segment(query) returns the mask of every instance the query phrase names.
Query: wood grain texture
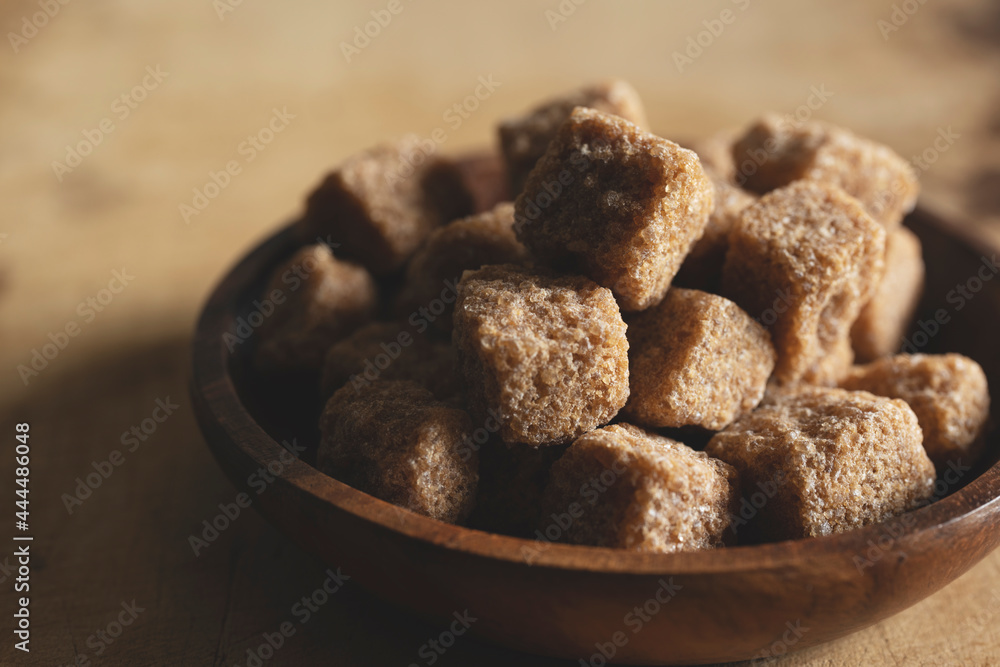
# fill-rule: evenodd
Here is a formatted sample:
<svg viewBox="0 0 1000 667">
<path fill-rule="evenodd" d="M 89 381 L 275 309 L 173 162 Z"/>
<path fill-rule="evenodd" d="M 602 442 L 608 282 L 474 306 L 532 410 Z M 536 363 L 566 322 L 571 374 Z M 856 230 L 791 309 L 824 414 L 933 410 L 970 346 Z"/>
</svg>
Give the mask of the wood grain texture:
<svg viewBox="0 0 1000 667">
<path fill-rule="evenodd" d="M 186 540 L 236 495 L 201 440 L 186 396 L 193 320 L 213 284 L 250 246 L 300 210 L 302 197 L 336 161 L 385 137 L 447 129 L 446 151 L 490 142 L 494 122 L 549 93 L 596 77 L 620 76 L 632 81 L 646 101 L 654 128 L 668 137 L 693 137 L 743 122 L 764 109 L 792 112 L 820 85 L 834 93 L 816 114 L 884 141 L 907 157 L 923 154 L 947 127 L 961 135 L 920 174 L 931 207 L 1000 239 L 1000 169 L 998 9 L 988 0 L 928 3 L 884 40 L 876 24 L 891 15 L 893 2 L 806 3 L 756 0 L 682 73 L 670 57 L 732 3 L 587 2 L 552 30 L 544 12 L 558 3 L 509 2 L 487 7 L 458 2 L 412 3 L 349 64 L 338 47 L 384 3 L 265 3 L 246 0 L 220 20 L 209 0 L 154 3 L 120 0 L 68 3 L 15 54 L 5 36 L 39 9 L 33 0 L 0 3 L 5 42 L 0 49 L 0 280 L 0 434 L 28 419 L 35 438 L 33 527 L 39 556 L 34 565 L 35 651 L 25 660 L 0 641 L 0 664 L 69 664 L 81 652 L 97 664 L 246 664 L 246 652 L 291 618 L 294 603 L 324 583 L 324 568 L 249 510 L 196 558 Z M 853 636 L 788 657 L 778 664 L 996 664 L 1000 656 L 1000 557 L 996 552 L 949 586 L 912 608 Z M 440 631 L 374 601 L 349 582 L 288 639 L 268 664 L 425 665 L 420 648 Z M 492 649 L 464 635 L 437 665 L 565 664 Z M 15 369 L 70 322 L 79 322 L 82 332 L 26 387 Z M 125 462 L 70 515 L 59 498 L 117 448 Z M 106 116 L 116 127 L 73 172 L 58 181 L 51 165 Z M 232 159 L 242 172 L 187 225 L 177 209 Z M 133 599 L 146 611 L 99 656 L 87 640 Z M 267 124 L 275 106 L 297 116 L 252 162 L 239 152 L 241 142 Z M 503 85 L 454 130 L 442 116 L 490 73 Z M 132 453 L 120 437 L 168 397 L 181 407 Z M 90 322 L 76 310 L 123 268 L 136 279 Z M 158 64 L 170 75 L 123 119 L 111 107 Z M 966 319 L 947 330 L 994 339 L 996 334 Z M 0 491 L 10 489 L 14 462 L 0 457 Z M 14 606 L 7 579 L 0 592 L 2 609 Z"/>
</svg>

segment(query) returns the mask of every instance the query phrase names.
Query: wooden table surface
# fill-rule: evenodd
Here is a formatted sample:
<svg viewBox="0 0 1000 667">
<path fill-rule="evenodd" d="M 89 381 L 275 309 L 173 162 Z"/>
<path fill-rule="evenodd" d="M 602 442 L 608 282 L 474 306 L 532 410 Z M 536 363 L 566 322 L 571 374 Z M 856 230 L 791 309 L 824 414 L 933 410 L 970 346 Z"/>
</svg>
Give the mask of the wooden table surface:
<svg viewBox="0 0 1000 667">
<path fill-rule="evenodd" d="M 814 113 L 890 144 L 906 157 L 921 155 L 925 204 L 1000 236 L 1000 5 L 992 2 L 896 1 L 817 3 L 755 0 L 615 3 L 595 0 L 490 3 L 387 1 L 266 3 L 261 0 L 128 1 L 4 0 L 0 16 L 7 43 L 0 47 L 0 405 L 5 456 L 0 457 L 0 497 L 12 502 L 14 423 L 31 424 L 31 654 L 13 650 L 11 549 L 0 552 L 1 664 L 247 665 L 248 654 L 293 616 L 295 603 L 323 583 L 325 569 L 248 509 L 196 556 L 187 539 L 236 496 L 198 435 L 187 394 L 189 339 L 196 313 L 213 284 L 242 252 L 300 209 L 303 195 L 340 159 L 386 137 L 445 129 L 447 151 L 491 143 L 495 121 L 550 93 L 596 78 L 619 76 L 633 82 L 645 100 L 653 126 L 666 137 L 694 137 L 741 124 L 767 108 L 794 113 L 817 89 L 825 100 Z M 1000 664 L 1000 553 L 996 553 L 943 591 L 893 618 L 840 641 L 785 658 L 781 665 Z M 267 665 L 427 665 L 419 650 L 437 631 L 371 599 L 350 582 L 279 647 Z M 462 637 L 437 665 L 573 665 L 509 653 Z M 240 171 L 187 221 L 181 210 L 232 160 Z M 496 90 L 465 118 L 449 124 L 446 112 L 475 91 L 480 77 L 493 78 Z M 392 19 L 352 53 L 344 50 L 374 12 Z M 35 376 L 19 373 L 50 340 L 65 344 Z M 111 472 L 80 502 L 67 503 L 80 480 L 99 469 Z"/>
</svg>

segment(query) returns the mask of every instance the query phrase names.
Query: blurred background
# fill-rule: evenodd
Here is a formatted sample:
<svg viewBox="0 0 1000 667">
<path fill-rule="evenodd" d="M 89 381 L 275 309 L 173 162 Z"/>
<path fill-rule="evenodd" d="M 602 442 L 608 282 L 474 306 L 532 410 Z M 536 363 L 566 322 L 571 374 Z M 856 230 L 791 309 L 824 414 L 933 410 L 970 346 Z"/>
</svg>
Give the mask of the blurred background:
<svg viewBox="0 0 1000 667">
<path fill-rule="evenodd" d="M 789 114 L 812 102 L 814 115 L 890 145 L 921 171 L 922 203 L 1000 242 L 1000 2 L 884 0 L 829 3 L 764 0 L 620 3 L 596 0 L 483 3 L 390 0 L 268 3 L 261 0 L 178 0 L 169 3 L 116 0 L 4 0 L 0 10 L 0 249 L 0 442 L 18 421 L 32 423 L 33 651 L 27 656 L 0 644 L 0 664 L 132 664 L 246 664 L 251 652 L 288 617 L 292 604 L 324 582 L 324 569 L 249 511 L 197 557 L 187 540 L 236 493 L 212 460 L 194 424 L 187 393 L 189 339 L 198 310 L 212 287 L 237 258 L 301 209 L 304 196 L 340 159 L 384 139 L 443 128 L 449 153 L 495 144 L 495 123 L 546 97 L 594 80 L 616 76 L 630 81 L 642 95 L 654 132 L 679 141 L 746 124 L 766 109 Z M 890 664 L 900 655 L 910 664 L 997 663 L 1000 654 L 1000 581 L 1000 555 L 995 554 L 950 587 L 893 619 L 844 640 L 785 659 L 786 664 Z M 427 665 L 417 651 L 437 631 L 385 608 L 347 585 L 266 664 Z M 466 637 L 437 662 L 447 665 L 561 664 L 490 649 Z M 117 448 L 125 459 L 79 504 L 65 499 Z M 467 114 L 454 111 L 483 80 L 494 90 Z M 104 632 L 130 603 L 136 618 L 116 636 Z M 0 569 L 4 610 L 14 605 L 6 567 Z M 213 189 L 212 178 L 234 161 L 240 172 Z M 0 460 L 0 489 L 9 489 L 14 464 Z M 123 438 L 135 426 L 143 435 L 129 452 Z M 50 342 L 59 348 L 54 358 L 31 361 Z M 165 419 L 149 421 L 159 402 L 173 407 Z"/>
</svg>

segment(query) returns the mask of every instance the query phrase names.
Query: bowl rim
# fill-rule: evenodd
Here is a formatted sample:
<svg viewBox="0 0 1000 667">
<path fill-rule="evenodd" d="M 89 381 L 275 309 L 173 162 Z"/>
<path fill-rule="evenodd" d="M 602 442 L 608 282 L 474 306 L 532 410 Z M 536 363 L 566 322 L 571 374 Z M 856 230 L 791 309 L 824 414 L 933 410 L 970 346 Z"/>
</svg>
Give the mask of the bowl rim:
<svg viewBox="0 0 1000 667">
<path fill-rule="evenodd" d="M 237 299 L 266 270 L 300 244 L 292 222 L 266 238 L 245 255 L 225 275 L 212 292 L 198 318 L 193 343 L 191 390 L 203 433 L 213 450 L 221 445 L 237 450 L 260 466 L 281 462 L 281 473 L 276 476 L 299 491 L 372 524 L 439 548 L 459 551 L 479 557 L 533 567 L 615 574 L 670 575 L 729 573 L 782 568 L 827 557 L 864 556 L 867 549 L 886 535 L 887 526 L 895 524 L 891 536 L 895 546 L 985 514 L 1000 513 L 1000 460 L 958 490 L 924 506 L 880 523 L 834 535 L 707 550 L 664 554 L 568 544 L 491 533 L 472 528 L 449 524 L 400 508 L 340 482 L 299 459 L 288 462 L 286 450 L 259 425 L 239 398 L 227 363 L 230 353 L 222 338 L 235 324 Z M 965 226 L 950 222 L 919 207 L 912 214 L 973 250 L 986 255 L 1000 252 L 994 245 Z M 215 442 L 205 424 L 213 424 L 225 442 Z M 525 558 L 525 549 L 532 550 L 533 558 Z"/>
</svg>

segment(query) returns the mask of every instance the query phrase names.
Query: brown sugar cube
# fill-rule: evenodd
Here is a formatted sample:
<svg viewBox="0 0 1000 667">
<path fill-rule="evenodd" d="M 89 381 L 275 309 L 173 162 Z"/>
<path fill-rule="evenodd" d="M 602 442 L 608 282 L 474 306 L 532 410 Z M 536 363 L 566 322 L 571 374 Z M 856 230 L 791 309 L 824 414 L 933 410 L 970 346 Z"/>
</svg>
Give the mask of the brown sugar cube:
<svg viewBox="0 0 1000 667">
<path fill-rule="evenodd" d="M 756 201 L 757 197 L 733 185 L 717 173 L 714 169 L 706 168 L 705 171 L 712 183 L 714 190 L 714 205 L 701 238 L 697 240 L 684 260 L 672 284 L 717 292 L 720 288 L 722 268 L 728 246 L 728 236 L 743 210 Z"/>
<path fill-rule="evenodd" d="M 877 395 L 904 400 L 915 413 L 923 433 L 923 445 L 932 461 L 940 468 L 953 461 L 972 466 L 984 442 L 982 438 L 989 417 L 990 399 L 985 372 L 975 361 L 958 354 L 931 355 L 915 354 L 883 358 L 866 365 L 854 368 L 842 384 L 845 388 L 867 391 Z"/>
<path fill-rule="evenodd" d="M 308 199 L 306 213 L 300 228 L 300 235 L 327 238 L 345 255 L 356 259 L 377 275 L 390 273 L 400 268 L 434 228 L 452 219 L 471 213 L 472 201 L 462 181 L 462 175 L 453 163 L 446 159 L 433 155 L 419 138 L 410 136 L 394 144 L 381 145 L 351 157 L 329 174 Z"/>
<path fill-rule="evenodd" d="M 650 433 L 629 424 L 617 424 L 595 430 L 580 437 L 553 466 L 543 500 L 539 532 L 547 539 L 579 544 L 661 553 L 705 549 L 721 546 L 729 525 L 738 486 L 738 475 L 733 467 L 671 439 Z"/>
<path fill-rule="evenodd" d="M 509 189 L 505 163 L 501 155 L 493 150 L 483 150 L 469 154 L 465 153 L 455 162 L 464 186 L 469 193 L 472 203 L 472 212 L 476 213 L 488 211 L 501 202 L 513 200 Z"/>
<path fill-rule="evenodd" d="M 440 332 L 450 332 L 452 307 L 454 302 L 457 284 L 465 270 L 476 269 L 489 264 L 518 264 L 527 261 L 527 251 L 516 238 L 513 230 L 514 218 L 512 202 L 499 204 L 490 211 L 454 221 L 434 231 L 413 257 L 407 268 L 402 291 L 397 299 L 396 314 L 406 320 L 416 313 Z"/>
<path fill-rule="evenodd" d="M 642 310 L 661 301 L 687 252 L 703 232 L 713 205 L 712 186 L 694 153 L 652 134 L 623 119 L 590 109 L 577 108 L 561 127 L 515 203 L 515 230 L 519 238 L 540 261 L 586 275 L 614 292 L 624 311 Z"/>
<path fill-rule="evenodd" d="M 737 468 L 745 489 L 770 489 L 770 496 L 747 527 L 758 537 L 773 540 L 820 536 L 880 522 L 914 508 L 932 495 L 936 471 L 921 445 L 921 431 L 913 411 L 902 401 L 834 388 L 804 387 L 752 412 L 713 437 L 705 451 Z"/>
<path fill-rule="evenodd" d="M 499 434 L 505 442 L 538 445 L 566 443 L 613 418 L 628 398 L 628 347 L 626 328 L 611 292 L 580 276 L 558 276 L 510 265 L 497 265 L 464 274 L 454 315 L 453 341 L 457 349 L 473 415 L 484 420 L 491 409 L 500 416 Z"/>
<path fill-rule="evenodd" d="M 753 317 L 769 327 L 778 358 L 774 376 L 781 383 L 804 381 L 816 384 L 833 384 L 848 371 L 853 358 L 849 332 L 863 305 L 869 301 L 883 273 L 885 230 L 868 216 L 857 201 L 836 188 L 812 181 L 801 181 L 770 193 L 743 211 L 731 233 L 723 273 L 723 291 Z"/>
<path fill-rule="evenodd" d="M 515 196 L 522 191 L 528 175 L 545 152 L 561 126 L 576 107 L 585 107 L 621 117 L 643 128 L 647 125 L 644 108 L 637 93 L 631 85 L 623 81 L 612 81 L 582 88 L 543 103 L 523 116 L 502 122 L 499 127 L 500 144 L 506 162 L 511 191 Z"/>
<path fill-rule="evenodd" d="M 255 354 L 255 364 L 259 369 L 267 371 L 319 371 L 326 351 L 334 343 L 371 318 L 377 306 L 377 289 L 369 273 L 361 266 L 335 258 L 328 247 L 322 244 L 303 247 L 286 263 L 274 271 L 256 309 L 264 318 L 257 333 L 259 337 Z M 265 309 L 269 306 L 273 311 L 269 316 Z"/>
<path fill-rule="evenodd" d="M 885 273 L 872 298 L 862 309 L 851 330 L 851 338 L 856 360 L 864 362 L 895 353 L 915 313 L 923 288 L 925 271 L 920 242 L 917 236 L 904 226 L 887 233 L 885 256 Z"/>
<path fill-rule="evenodd" d="M 427 389 L 409 381 L 384 381 L 370 384 L 359 391 L 350 386 L 341 387 L 327 402 L 319 425 L 322 436 L 317 456 L 318 467 L 360 490 L 401 507 L 448 523 L 457 523 L 465 519 L 473 509 L 478 479 L 478 454 L 468 438 L 472 428 L 468 414 L 437 401 Z"/>
<path fill-rule="evenodd" d="M 753 124 L 733 146 L 737 185 L 762 194 L 798 180 L 818 181 L 839 187 L 859 200 L 874 219 L 890 229 L 899 225 L 904 215 L 913 209 L 919 190 L 916 174 L 908 163 L 888 147 L 862 138 L 845 129 L 817 121 L 796 122 L 769 113 Z"/>
<path fill-rule="evenodd" d="M 629 419 L 650 427 L 668 427 L 697 426 L 712 430 L 719 430 L 756 406 L 763 396 L 766 384 L 775 364 L 775 354 L 768 331 L 728 299 L 696 290 L 672 288 L 660 304 L 631 318 L 628 325 L 630 381 L 630 396 L 623 413 Z"/>
<path fill-rule="evenodd" d="M 705 171 L 712 170 L 725 181 L 735 185 L 736 169 L 733 157 L 733 145 L 742 134 L 741 130 L 734 128 L 729 128 L 700 139 L 682 144 L 686 148 L 692 150 L 697 154 Z"/>
<path fill-rule="evenodd" d="M 441 400 L 451 397 L 461 392 L 461 377 L 458 371 L 454 351 L 450 343 L 441 342 L 420 334 L 395 322 L 374 322 L 362 327 L 349 336 L 331 346 L 326 354 L 321 382 L 321 393 L 325 399 L 345 384 L 357 389 L 380 380 L 410 380 L 428 389 Z"/>
<path fill-rule="evenodd" d="M 495 438 L 484 443 L 480 451 L 480 480 L 476 508 L 470 522 L 473 526 L 487 531 L 526 537 L 531 535 L 539 522 L 542 495 L 549 478 L 551 467 L 566 450 L 567 446 L 536 447 L 517 443 L 508 445 Z"/>
</svg>

